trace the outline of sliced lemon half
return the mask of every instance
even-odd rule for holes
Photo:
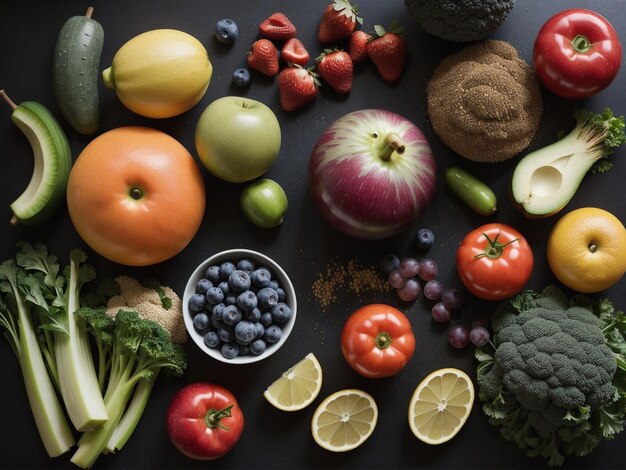
[[[334,452],[344,452],[355,448],[362,444],[372,433],[377,423],[378,413],[377,405],[372,397],[365,392],[357,389],[346,389],[334,393],[325,399],[318,407],[313,416],[311,427],[313,438],[321,447]]]
[[[286,411],[294,411],[303,409],[315,400],[319,393],[322,385],[322,370],[319,362],[313,353],[309,353],[305,358],[300,361],[285,372],[275,381],[270,385],[264,393],[264,397],[274,406],[279,409]]]
[[[446,442],[455,436],[465,423],[472,409],[474,398],[474,386],[468,375],[463,371],[453,368],[444,368],[431,373],[420,383],[414,392],[409,404],[408,417],[409,425],[412,431],[417,438],[428,444],[436,445]]]

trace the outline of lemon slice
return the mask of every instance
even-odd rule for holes
[[[336,392],[325,399],[318,407],[313,416],[311,427],[313,438],[321,447],[334,452],[344,452],[355,448],[362,444],[372,433],[377,423],[378,413],[377,405],[372,397],[364,391],[353,389],[347,389]]]
[[[409,405],[408,418],[410,428],[417,438],[428,444],[436,445],[446,442],[455,436],[465,423],[472,409],[474,398],[474,389],[472,381],[466,373],[460,370],[452,368],[445,368],[434,371],[421,382],[414,392]]]
[[[272,383],[264,393],[264,397],[274,406],[279,409],[286,411],[294,411],[303,409],[315,400],[319,393],[322,383],[322,369],[317,359],[313,353],[309,353],[306,357],[282,374],[282,376]]]

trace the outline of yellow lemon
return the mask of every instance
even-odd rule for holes
[[[212,66],[206,49],[196,38],[182,31],[170,29],[159,29],[145,32],[133,38],[124,44],[114,56],[111,67],[103,71],[103,79],[106,87],[115,90],[120,101],[132,111],[143,116],[153,118],[166,118],[178,115],[188,110],[200,101],[207,90],[212,74]]]
[[[458,433],[466,421],[472,409],[474,398],[474,388],[471,380],[464,371],[453,368],[445,368],[434,371],[421,382],[416,389],[410,401],[408,413],[409,427],[417,438],[428,444],[436,445],[448,441]]]
[[[264,393],[264,397],[275,407],[284,411],[296,411],[304,408],[314,401],[319,393],[322,383],[322,369],[317,359],[313,353],[309,353],[306,357],[282,374],[280,378],[273,382]]]
[[[546,253],[550,268],[559,281],[568,287],[582,293],[594,293],[607,289],[619,281],[626,271],[626,229],[620,220],[608,211],[597,208],[588,207],[575,210],[565,215],[555,224],[548,238]]]

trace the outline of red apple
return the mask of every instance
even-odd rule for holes
[[[366,109],[349,113],[335,121],[320,137],[313,150],[309,164],[309,187],[314,201],[319,211],[329,224],[344,234],[361,239],[383,239],[397,234],[406,229],[419,215],[432,199],[436,182],[436,164],[429,144],[420,129],[407,119],[395,113],[379,109]]]

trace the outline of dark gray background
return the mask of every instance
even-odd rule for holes
[[[9,107],[3,107],[0,122],[0,221],[0,259],[13,257],[17,240],[45,242],[63,260],[72,247],[84,247],[101,277],[129,274],[141,278],[155,276],[181,294],[188,276],[200,261],[221,250],[242,247],[258,250],[274,258],[290,274],[298,294],[299,310],[294,332],[282,349],[268,360],[254,365],[235,367],[212,361],[189,342],[189,367],[183,379],[160,378],[140,424],[127,446],[117,455],[100,456],[95,468],[483,468],[522,468],[546,466],[543,459],[527,459],[515,445],[502,439],[484,416],[477,401],[468,422],[457,437],[444,445],[431,447],[421,443],[410,432],[406,420],[408,402],[415,387],[430,371],[447,366],[462,368],[475,378],[472,350],[454,351],[447,343],[445,326],[432,323],[428,305],[419,300],[415,305],[400,304],[393,295],[354,295],[346,291],[336,305],[323,312],[310,291],[316,276],[333,260],[373,265],[387,252],[421,257],[410,242],[417,227],[431,227],[437,242],[427,255],[439,261],[440,279],[447,286],[460,286],[455,264],[455,250],[465,234],[489,220],[507,223],[522,231],[533,247],[536,265],[528,287],[539,289],[555,281],[545,262],[545,240],[558,216],[530,221],[515,211],[508,198],[508,185],[518,157],[501,164],[471,164],[445,147],[433,133],[425,111],[425,86],[440,60],[463,46],[426,35],[409,17],[402,1],[359,1],[366,31],[395,19],[405,26],[410,55],[404,75],[396,85],[385,84],[370,63],[356,67],[353,91],[343,98],[324,87],[313,105],[289,114],[280,109],[276,80],[255,76],[249,90],[234,88],[229,81],[233,70],[245,64],[245,53],[256,37],[259,22],[275,11],[284,11],[298,28],[298,35],[314,58],[323,48],[316,40],[317,25],[327,1],[228,1],[93,1],[94,16],[106,31],[101,69],[107,68],[119,47],[135,35],[154,28],[176,28],[198,37],[206,46],[214,67],[212,82],[202,101],[187,113],[172,119],[150,120],[127,111],[110,90],[100,89],[103,115],[102,131],[129,124],[150,125],[174,135],[196,157],[193,139],[196,121],[207,104],[222,96],[240,94],[264,102],[276,112],[282,128],[283,143],[279,158],[266,175],[282,184],[289,198],[289,211],[281,228],[269,231],[253,227],[239,211],[238,198],[242,186],[225,183],[204,172],[207,189],[207,209],[203,225],[191,244],[179,256],[153,267],[129,268],[111,263],[88,249],[73,229],[65,207],[50,221],[36,228],[9,227],[10,205],[31,178],[32,158],[28,143],[11,121]],[[378,242],[354,241],[330,229],[313,209],[307,186],[307,161],[315,141],[332,121],[350,111],[376,107],[401,113],[425,131],[436,155],[439,179],[435,199],[414,227],[398,237]],[[60,117],[51,82],[52,51],[59,29],[68,16],[84,14],[88,2],[70,1],[55,2],[11,1],[0,5],[0,84],[15,101],[34,100],[44,104]],[[187,459],[170,445],[163,422],[170,398],[180,388],[193,381],[210,381],[226,386],[238,397],[247,421],[241,441],[229,455],[208,464]],[[416,353],[406,369],[390,379],[370,380],[358,376],[344,361],[339,348],[339,335],[346,316],[360,306],[373,301],[390,303],[407,312],[417,338]],[[0,368],[3,372],[0,411],[0,458],[2,468],[69,468],[69,455],[49,460],[40,442],[28,406],[17,362],[6,341],[0,341]],[[328,394],[347,387],[363,388],[375,397],[380,412],[377,430],[359,449],[343,454],[328,453],[317,446],[310,435],[310,420],[316,406]],[[608,16],[622,38],[626,38],[622,1],[518,1],[507,22],[491,36],[511,42],[525,60],[531,60],[533,40],[542,24],[553,14],[566,8],[584,5]],[[263,400],[262,392],[282,372],[309,352],[314,352],[323,366],[324,382],[320,396],[308,409],[292,413],[279,412]],[[544,117],[531,149],[552,143],[558,131],[572,128],[571,112],[578,104],[598,111],[610,104],[616,113],[625,113],[625,75],[623,70],[610,88],[580,104],[544,92]],[[601,206],[626,221],[626,206],[623,193],[624,149],[614,155],[615,169],[606,175],[587,176],[563,213],[584,206]],[[499,211],[491,218],[478,217],[456,199],[444,186],[443,170],[454,163],[476,173],[494,189],[499,199]],[[574,468],[622,467],[626,435],[602,444],[589,458],[568,458],[566,466]],[[212,38],[215,22],[227,16],[237,21],[241,35],[232,47],[223,47]],[[621,309],[626,308],[623,280],[604,293]],[[80,136],[63,122],[76,157],[91,138]],[[470,298],[465,305],[469,313],[491,312],[495,305]]]

